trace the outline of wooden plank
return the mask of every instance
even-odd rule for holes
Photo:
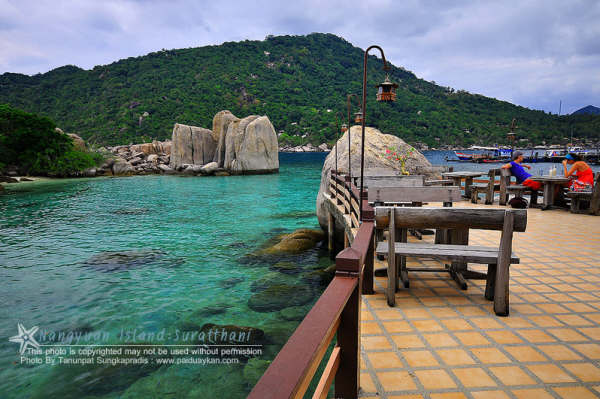
[[[340,316],[348,301],[358,285],[358,279],[340,277],[336,276],[273,361],[265,373],[247,397],[251,399],[273,399],[302,397],[340,323]]]
[[[386,203],[399,202],[455,202],[461,200],[460,192],[458,187],[452,186],[445,187],[429,186],[423,186],[421,187],[372,187],[368,193],[368,199],[369,203],[380,202]]]
[[[425,251],[430,249],[437,250],[450,250],[459,249],[465,251],[481,252],[494,251],[498,252],[498,248],[483,246],[459,245],[442,244],[424,243],[410,243],[409,245],[419,246],[418,247]],[[387,244],[383,242],[378,244],[377,249],[377,253],[381,252],[379,249],[379,244]],[[384,250],[387,251],[387,249]]]
[[[314,399],[326,399],[331,385],[339,367],[340,359],[340,347],[335,347],[332,352],[317,386],[314,393],[312,397]]]
[[[399,271],[398,276],[402,282],[405,288],[409,288],[410,283],[409,282],[408,275],[406,267],[406,256],[400,256],[400,258],[397,262]],[[399,236],[398,243],[407,243],[408,237],[408,229],[404,228],[399,230]],[[396,286],[396,290],[398,290],[398,286]]]
[[[399,207],[395,214],[395,221],[396,227],[417,228],[425,229],[430,228],[466,228],[490,230],[503,230],[504,209],[466,208],[433,208]],[[527,223],[527,210],[523,209],[514,209],[514,231],[521,232],[525,231]],[[387,228],[389,221],[389,207],[375,207],[375,220],[377,228]]]
[[[456,262],[475,263],[485,264],[494,263],[497,259],[499,255],[499,250],[494,248],[484,248],[480,250],[468,250],[468,246],[458,245],[450,245],[456,249],[434,249],[435,245],[433,246],[409,243],[395,243],[395,255],[400,256],[423,257],[428,257],[438,259],[448,260]],[[382,242],[377,245],[376,254],[385,254],[390,252],[388,246],[387,242]],[[518,264],[520,261],[516,254],[512,253],[510,259],[510,264]]]
[[[365,182],[364,186],[368,188],[377,187],[420,187],[424,185],[424,181],[423,176],[408,176],[406,177],[375,177],[365,178]]]
[[[397,280],[398,279],[394,247],[393,245],[389,244],[387,253],[388,257],[388,280],[387,291],[386,293],[388,306],[395,307],[395,296]],[[390,217],[389,215],[390,223],[388,233],[388,243],[395,243],[396,228],[395,227],[395,218],[394,214],[396,208],[393,207],[389,209]]]
[[[497,315],[502,316],[508,316],[509,312],[509,282],[510,276],[509,272],[511,260],[514,217],[514,212],[510,210],[506,210],[499,251],[497,262],[494,296],[494,310]]]

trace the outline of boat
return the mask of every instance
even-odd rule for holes
[[[454,152],[459,161],[472,161],[473,157],[473,154],[469,154],[455,151]]]
[[[473,146],[469,149],[477,150],[481,150],[485,152],[478,154],[474,154],[471,161],[478,163],[490,163],[503,162],[510,161],[512,154],[512,149],[508,148],[494,147],[487,147]]]

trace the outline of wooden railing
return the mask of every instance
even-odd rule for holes
[[[329,358],[312,398],[325,398],[334,382],[335,397],[346,399],[357,398],[360,385],[360,318],[361,294],[373,293],[374,229],[374,209],[368,206],[365,194],[362,196],[363,204],[363,223],[358,222],[360,196],[358,190],[351,184],[348,176],[338,175],[334,170],[330,184],[331,200],[338,205],[344,204],[344,214],[350,215],[351,224],[356,223],[357,232],[352,241],[352,245],[339,252],[335,259],[336,267],[335,276],[324,292],[284,346],[249,395],[249,399],[290,398],[303,398],[333,338],[337,335],[337,342]]]

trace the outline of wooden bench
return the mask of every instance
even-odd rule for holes
[[[524,194],[528,193],[531,200],[528,207],[535,207],[539,205],[537,204],[538,198],[538,190],[534,190],[527,186],[519,184],[515,184],[511,185],[511,179],[512,175],[509,169],[500,169],[501,173],[500,188],[500,192],[499,205],[506,205],[506,204],[511,193],[516,197],[523,197]]]
[[[415,271],[449,272],[462,288],[466,289],[466,278],[486,278],[485,299],[494,300],[494,309],[497,315],[504,316],[509,315],[509,265],[521,262],[512,251],[513,232],[522,232],[526,230],[527,210],[450,208],[413,208],[375,207],[375,226],[377,230],[388,228],[388,241],[377,242],[376,254],[388,255],[388,276],[387,301],[389,306],[395,306],[395,293],[398,287],[398,278],[402,281],[405,287],[409,288],[408,272]],[[406,243],[406,232],[407,228],[436,228],[449,229],[449,242],[437,244]],[[499,247],[468,246],[468,229],[502,230]],[[449,268],[406,268],[405,256],[432,258],[453,262]],[[488,264],[487,274],[467,270],[467,263]],[[394,245],[387,245],[393,241]]]
[[[571,204],[570,211],[573,213],[588,213],[594,215],[600,215],[600,172],[598,172],[595,177],[593,191],[585,192],[567,191],[567,197],[571,198]],[[589,207],[584,208],[583,203],[589,204]]]
[[[495,177],[500,174],[500,169],[490,169],[488,172],[488,176],[489,180],[485,183],[475,183],[471,185],[471,203],[478,203],[478,198],[480,193],[485,193],[485,204],[493,204],[494,198],[494,192],[499,190],[500,186],[500,182],[496,182]]]

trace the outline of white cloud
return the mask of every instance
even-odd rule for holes
[[[304,34],[312,32],[330,32],[341,36],[362,49],[374,43],[381,45],[391,63],[411,70],[421,77],[444,85],[510,101],[524,106],[557,112],[559,100],[563,99],[563,112],[570,112],[589,103],[600,105],[600,76],[597,71],[600,60],[600,2],[595,0],[551,1],[536,0],[508,1],[461,1],[408,0],[334,1],[302,0],[291,2],[261,0],[254,2],[239,1],[145,0],[68,1],[64,0],[0,0],[0,72],[39,73],[66,64],[74,64],[87,69],[123,58],[141,55],[164,48],[185,48],[248,39],[262,39],[269,34]]]

